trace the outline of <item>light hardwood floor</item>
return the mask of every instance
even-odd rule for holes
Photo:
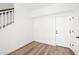
[[[33,41],[34,42],[32,42],[29,44],[25,46],[20,48],[21,49],[17,49],[17,50],[10,53],[7,55],[74,55],[74,52],[69,48],[58,46],[54,46],[46,44]]]

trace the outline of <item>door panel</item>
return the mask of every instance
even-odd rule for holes
[[[64,46],[65,47],[69,47],[70,42],[69,39],[70,41],[69,29],[70,31],[69,24],[69,20],[67,16],[56,16],[56,45]]]

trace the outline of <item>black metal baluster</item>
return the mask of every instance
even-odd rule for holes
[[[12,14],[13,18],[12,22],[14,23],[14,8],[13,11],[13,16]]]
[[[0,14],[0,30],[1,28],[1,12]]]
[[[3,12],[3,29],[5,26],[5,12]]]
[[[9,12],[7,10],[6,14],[7,12],[7,25],[9,25]]]
[[[10,11],[10,24],[12,24],[12,11]]]

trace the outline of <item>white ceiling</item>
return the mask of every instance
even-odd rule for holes
[[[12,8],[14,7],[13,4],[14,3],[0,3],[0,9]]]
[[[48,6],[51,6],[49,5],[53,6],[58,5],[58,6],[61,5],[59,6],[66,5],[68,6],[69,5],[77,7],[78,6],[79,8],[79,3],[26,3],[23,5],[25,5],[27,9],[31,11],[41,8]],[[62,8],[63,8],[63,7],[62,6]]]
[[[25,6],[29,11],[31,11],[41,8],[52,5],[52,6],[56,4],[59,4],[57,5],[62,4],[62,3],[22,3],[24,7]],[[10,8],[14,7],[13,4],[14,3],[0,3],[0,9]],[[64,3],[65,4],[73,4],[71,5],[76,4],[74,5],[79,6],[79,3]]]
[[[34,10],[47,6],[52,5],[52,3],[20,3],[24,5],[22,6],[24,6],[29,10],[31,11]],[[13,8],[13,6],[14,8],[13,3],[0,3],[0,9]],[[53,4],[54,4],[54,3],[53,2]]]
[[[52,5],[56,3],[27,3],[25,4],[29,11],[30,9],[30,11],[34,10],[45,7],[46,6]]]

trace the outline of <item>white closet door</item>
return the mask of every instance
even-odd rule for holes
[[[67,16],[56,16],[56,45],[67,47],[69,47],[70,42],[69,39],[70,41],[70,37],[69,30],[70,30],[69,25],[69,20]]]
[[[71,19],[71,39],[72,45],[71,43],[72,48],[75,53],[75,54],[79,54],[79,16],[73,16]]]

